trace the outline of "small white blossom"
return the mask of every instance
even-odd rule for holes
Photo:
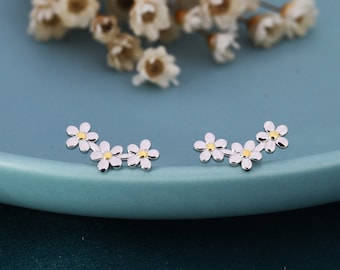
[[[59,39],[63,37],[67,31],[67,29],[64,25],[62,21],[56,12],[54,6],[54,0],[47,0],[43,1],[39,0],[40,1],[33,1],[34,6],[30,14],[30,21],[28,29],[28,33],[33,36],[38,40],[42,41],[46,41],[52,39]]]
[[[188,10],[178,10],[176,13],[176,20],[179,25],[181,25],[183,30],[187,33],[191,33],[202,28],[203,22],[202,17],[201,10],[200,6],[196,6]]]
[[[300,37],[305,36],[309,30],[311,28],[315,25],[317,16],[318,15],[318,11],[315,5],[315,0],[292,0],[284,5],[281,10],[281,14],[285,22],[286,34],[289,38],[293,38],[297,36]]]
[[[150,149],[151,147],[151,143],[149,140],[145,139],[143,140],[142,140],[139,147],[138,146],[134,144],[130,144],[127,149],[130,156],[127,158],[127,162],[128,166],[133,167],[140,165],[141,169],[146,170],[150,170],[152,166],[151,164],[151,160],[154,160],[159,158],[159,151],[155,149]]]
[[[162,30],[168,29],[171,25],[168,7],[165,0],[136,0],[130,12],[129,16],[129,20],[130,26],[134,33],[138,36],[145,36],[151,41],[156,41],[159,37],[161,29]]]
[[[107,44],[115,38],[115,37],[120,31],[119,27],[117,23],[117,19],[113,16],[105,16],[99,15],[95,17],[95,18],[92,22],[90,28],[90,32],[92,32],[93,38],[103,44]]]
[[[104,172],[108,170],[110,166],[114,168],[114,169],[118,169],[121,168],[122,164],[122,160],[120,157],[123,151],[123,147],[119,145],[115,146],[111,149],[110,143],[106,141],[102,141],[100,144],[95,146],[90,156],[91,160],[94,161],[98,162],[97,167],[101,172]]]
[[[288,127],[285,125],[279,125],[276,129],[274,123],[270,121],[268,121],[264,123],[264,128],[265,132],[261,132],[257,133],[256,137],[257,141],[258,141],[264,145],[265,152],[272,153],[275,151],[276,145],[281,148],[285,148],[288,147],[288,140],[284,137],[288,132]]]
[[[237,142],[232,144],[231,147],[231,152],[229,155],[229,163],[232,165],[237,165],[241,163],[241,166],[243,170],[249,171],[252,167],[252,162],[254,161],[258,161],[262,159],[261,148],[263,147],[260,145],[256,146],[254,141],[250,140],[245,143],[244,147],[239,143]]]
[[[232,32],[229,32],[225,33],[215,33],[211,35],[208,36],[208,43],[211,50],[213,54],[214,59],[219,63],[225,63],[234,60],[235,56],[235,55],[232,49],[236,49],[236,50],[240,49],[240,45],[235,41],[236,35],[236,34]]]
[[[90,132],[91,126],[88,122],[84,122],[80,125],[79,129],[75,126],[68,126],[66,130],[67,135],[71,137],[66,141],[66,143],[67,147],[72,149],[79,145],[79,150],[82,152],[87,152],[92,148],[93,148],[95,144],[94,143],[98,140],[99,136],[96,132]]]
[[[116,36],[108,45],[107,62],[109,66],[114,68],[120,71],[129,71],[133,70],[136,61],[142,57],[143,51],[140,45],[140,40],[133,36],[123,33]]]
[[[132,83],[137,86],[146,81],[148,81],[156,84],[163,88],[167,88],[171,83],[178,85],[178,82],[176,78],[180,73],[180,69],[175,63],[175,57],[167,53],[165,47],[159,45],[158,49],[150,48],[144,51],[144,53],[142,57],[139,61],[137,65],[137,71],[140,73],[133,77]]]
[[[218,139],[217,141],[214,134],[209,132],[205,134],[205,141],[196,141],[194,144],[194,149],[197,151],[202,152],[199,157],[201,162],[205,163],[209,161],[211,157],[216,161],[220,162],[223,161],[224,157],[224,152],[223,152],[227,146],[227,141],[224,139]]]
[[[62,20],[65,26],[71,28],[85,28],[89,26],[91,21],[94,19],[100,6],[99,5],[98,0],[58,0],[55,5],[56,11],[59,16]]]
[[[245,10],[245,2],[238,0],[201,0],[200,4],[203,24],[203,28],[209,29],[215,24],[219,29],[224,30],[228,30],[233,31],[237,30],[237,20],[240,16]]]
[[[256,46],[267,48],[272,46],[284,37],[285,29],[284,22],[280,15],[275,13],[268,13],[270,14],[258,15],[251,18],[248,23],[248,29],[251,38]]]

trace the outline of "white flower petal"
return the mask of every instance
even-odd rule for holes
[[[268,121],[264,123],[264,128],[266,132],[270,132],[275,130],[275,126],[273,122],[269,121]]]
[[[211,153],[214,160],[219,162],[223,161],[224,157],[224,155],[220,150],[216,149]]]
[[[243,150],[243,147],[240,143],[236,142],[232,144],[231,147],[232,151],[239,153]]]
[[[265,147],[266,143],[264,142],[262,142],[258,144],[253,151],[255,152],[259,152],[263,151],[263,150]]]
[[[99,136],[96,132],[91,132],[87,133],[87,140],[92,141],[94,142],[98,140]]]
[[[213,133],[209,132],[205,134],[205,139],[206,143],[215,143],[215,135]]]
[[[259,152],[256,151],[252,152],[252,153],[250,157],[251,161],[252,160],[258,161],[262,159],[262,154]]]
[[[283,137],[279,137],[276,141],[276,145],[277,145],[281,148],[287,148],[289,143],[288,144],[288,140],[287,139]]]
[[[79,131],[77,127],[73,126],[68,126],[66,130],[66,131],[69,136],[73,136],[77,135],[77,134]]]
[[[90,147],[89,143],[85,140],[80,140],[79,143],[79,148],[81,152],[88,152],[90,148]]]
[[[159,151],[155,149],[152,149],[148,151],[148,154],[151,159],[158,159],[160,154],[159,155]]]
[[[140,145],[140,149],[145,150],[149,150],[151,146],[151,144],[150,140],[146,139],[145,139],[141,141]]]
[[[241,156],[237,154],[234,154],[229,157],[229,162],[231,165],[235,165],[239,164],[242,160],[242,157]]]
[[[234,152],[228,149],[220,149],[221,152],[226,156],[230,156],[234,154]]]
[[[113,156],[109,161],[112,167],[116,169],[121,168],[122,164],[122,160],[120,158]]]
[[[206,146],[206,143],[202,141],[196,141],[194,144],[194,149],[197,151],[201,151],[205,150]]]
[[[269,137],[268,138],[268,133],[266,132],[258,132],[256,135],[256,137],[257,141],[262,142],[263,142],[267,141]]]
[[[78,141],[77,137],[73,136],[75,137],[68,138],[70,139],[67,139],[66,144],[68,148],[74,148],[78,145],[79,141]]]
[[[128,158],[127,162],[128,166],[133,167],[137,166],[139,164],[140,160],[140,158],[138,156],[134,155],[132,156],[129,158]]]
[[[199,157],[201,162],[205,163],[209,161],[211,157],[211,152],[206,150],[204,150],[200,155]]]
[[[242,160],[241,165],[242,169],[247,170],[245,171],[249,171],[252,167],[252,161],[250,159],[246,158],[245,158],[243,159]]]
[[[91,125],[87,122],[83,122],[80,126],[79,130],[86,133],[90,131]]]
[[[227,141],[224,139],[219,139],[215,142],[215,146],[218,148],[226,148],[227,146]]]
[[[92,152],[90,156],[90,159],[93,161],[97,161],[103,158],[103,153],[100,151],[94,151],[96,152]]]
[[[255,147],[255,142],[252,140],[248,140],[245,144],[244,149],[251,151],[253,151]]]
[[[109,161],[105,159],[102,159],[102,161],[101,159],[97,165],[98,170],[102,172],[108,171],[107,170],[109,167]]]
[[[138,153],[139,149],[140,150],[138,146],[134,144],[129,144],[131,145],[128,145],[127,149],[129,153],[133,153],[134,154]]]
[[[288,127],[285,125],[281,125],[279,126],[278,126],[276,130],[280,135],[281,136],[285,136],[288,132]]]
[[[106,141],[102,141],[99,146],[102,152],[109,152],[111,150],[110,147],[110,143]]]
[[[268,153],[272,153],[275,151],[276,145],[275,147],[275,142],[271,140],[269,140],[265,145],[265,151]]]
[[[146,170],[152,169],[151,168],[151,161],[149,159],[145,158],[144,158],[140,160],[140,163],[141,169]]]
[[[118,155],[122,153],[123,153],[123,147],[119,145],[114,146],[111,150],[111,153],[114,155]]]

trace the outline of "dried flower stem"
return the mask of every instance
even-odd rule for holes
[[[275,12],[280,12],[280,8],[270,3],[263,1],[260,2],[261,7],[262,7]]]

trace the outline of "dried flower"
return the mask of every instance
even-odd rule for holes
[[[285,21],[286,29],[286,35],[290,38],[305,36],[310,28],[311,28],[315,25],[318,12],[317,8],[316,8],[314,0],[294,0],[285,4],[281,9],[281,15]]]
[[[143,51],[140,45],[140,40],[137,38],[128,34],[120,33],[111,41],[108,45],[107,61],[109,66],[115,68],[120,71],[131,71],[134,67],[134,63],[143,55]]]
[[[151,41],[156,41],[159,37],[159,31],[169,28],[171,24],[169,14],[169,10],[165,0],[136,0],[130,12],[130,18],[129,20],[130,26],[134,33],[138,36],[145,36]]]
[[[67,31],[67,29],[64,25],[59,16],[56,14],[55,9],[53,3],[55,2],[52,0],[46,0],[44,1],[40,0],[38,1],[36,0],[32,2],[34,6],[30,14],[30,21],[28,29],[28,33],[34,36],[37,40],[46,41],[54,38],[59,39],[63,37]]]
[[[113,16],[105,16],[97,15],[91,24],[90,30],[93,34],[93,38],[101,43],[106,44],[113,40],[115,36],[119,33],[120,29],[117,23],[117,19]]]
[[[232,32],[228,32],[226,33],[215,33],[208,36],[208,44],[213,54],[214,59],[219,63],[225,63],[234,60],[235,56],[234,51],[233,53],[232,49],[240,49],[240,45],[235,41],[236,35],[236,34]]]
[[[280,40],[281,40],[285,32],[285,28],[284,23],[280,15],[275,13],[268,13],[270,14],[258,15],[252,17],[248,22],[248,29],[251,38],[256,46],[267,48],[272,46]]]
[[[178,85],[178,82],[176,78],[180,73],[180,69],[175,63],[175,57],[167,53],[165,47],[159,45],[158,49],[150,48],[144,51],[143,57],[139,61],[137,67],[138,74],[133,77],[132,83],[137,86],[146,81],[149,81],[158,85],[163,88],[167,88],[171,82],[175,85]]]
[[[244,12],[245,8],[245,2],[238,0],[201,0],[201,4],[200,4],[202,12],[203,26],[206,29],[210,29],[215,23],[218,28],[224,30],[228,30],[235,31],[237,28],[237,20],[242,13]]]
[[[202,28],[202,23],[203,25],[201,10],[200,6],[196,6],[188,10],[186,10],[182,9],[177,11],[176,14],[176,20],[178,24],[182,26],[183,30],[187,33],[191,33]]]
[[[97,0],[58,0],[55,5],[56,11],[62,20],[65,26],[72,28],[84,28],[88,27],[93,18],[95,17],[99,8],[99,4]]]

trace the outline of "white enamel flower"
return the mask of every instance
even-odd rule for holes
[[[143,140],[142,140],[139,147],[137,145],[133,144],[128,145],[127,150],[128,148],[129,157],[127,158],[127,162],[128,166],[133,167],[140,165],[141,169],[146,170],[147,170],[151,169],[152,165],[151,164],[151,160],[154,160],[159,158],[159,151],[155,149],[150,149],[151,147],[151,143],[149,140],[145,139]]]
[[[90,132],[91,126],[88,122],[84,122],[80,125],[79,130],[76,126],[72,126],[72,125],[67,127],[66,132],[70,137],[66,142],[67,147],[72,149],[79,145],[79,150],[82,152],[87,152],[94,147],[94,143],[98,140],[99,136],[96,132]]]
[[[229,32],[225,33],[215,33],[208,36],[208,43],[209,47],[213,54],[213,56],[216,62],[221,63],[225,63],[234,60],[235,56],[235,55],[232,49],[236,49],[236,50],[240,49],[240,45],[235,41],[236,35],[236,34],[232,32]]]
[[[94,39],[98,41],[103,44],[107,44],[115,38],[115,37],[120,31],[117,21],[117,19],[113,16],[106,16],[98,15],[93,20],[90,27],[90,31],[92,34]]]
[[[179,25],[181,25],[183,30],[187,33],[191,33],[202,28],[203,22],[202,17],[201,10],[200,6],[196,6],[188,10],[178,10],[176,13],[176,20]]]
[[[178,86],[178,82],[176,78],[180,73],[180,69],[175,63],[175,57],[167,53],[165,47],[161,46],[157,48],[150,48],[144,51],[142,58],[138,61],[137,68],[138,74],[134,76],[132,81],[133,85],[138,86],[144,82],[148,81],[158,85],[163,88],[167,88],[171,83]]]
[[[251,18],[248,22],[248,30],[251,38],[256,46],[267,48],[269,48],[282,39],[285,33],[285,27],[284,22],[280,15],[275,13],[268,13],[270,14],[258,15]]]
[[[288,147],[288,140],[284,137],[288,132],[288,127],[285,125],[279,125],[276,129],[274,123],[270,121],[268,121],[264,123],[264,128],[265,132],[261,132],[257,133],[256,138],[258,142],[262,143],[264,148],[266,152],[271,153],[275,152],[276,146],[277,146],[281,148],[285,148]]]
[[[261,148],[263,147],[260,145],[256,146],[254,140],[250,140],[246,142],[244,146],[237,142],[232,144],[231,147],[231,152],[229,155],[229,163],[232,165],[236,165],[241,164],[242,169],[246,171],[248,171],[253,167],[252,162],[254,161],[258,161],[262,159]]]
[[[209,161],[212,157],[215,161],[221,162],[224,158],[224,151],[227,146],[227,141],[224,139],[218,139],[217,141],[214,134],[209,132],[205,134],[205,141],[196,141],[194,144],[194,149],[197,151],[202,152],[199,157],[201,162],[205,163]]]
[[[238,0],[201,0],[200,4],[203,24],[203,28],[209,29],[215,24],[219,29],[224,30],[228,30],[233,31],[237,30],[237,20],[240,16],[245,10],[245,2]]]
[[[309,30],[311,28],[315,25],[318,12],[314,0],[292,0],[284,5],[281,9],[281,15],[284,19],[285,23],[285,28],[287,37],[290,38],[305,36]]]
[[[107,62],[109,66],[114,68],[120,71],[132,71],[134,67],[135,62],[141,58],[143,51],[140,45],[140,40],[137,38],[131,35],[123,33],[119,33],[108,45]]]
[[[89,26],[91,21],[95,18],[100,6],[98,0],[58,0],[55,5],[56,11],[62,20],[65,26],[72,28],[85,28]]]
[[[33,36],[38,40],[42,41],[46,41],[52,39],[59,39],[63,37],[67,31],[67,29],[60,18],[56,13],[53,5],[53,1],[49,0],[50,1],[35,1],[37,4],[33,8],[30,14],[30,21],[28,29],[28,33]]]
[[[134,4],[130,12],[129,17],[129,22],[130,26],[134,33],[138,36],[143,36],[147,37],[151,41],[156,41],[159,37],[160,31],[169,28],[171,24],[170,20],[169,11],[167,4],[165,0],[135,0]]]
[[[105,172],[106,171],[111,167],[115,169],[117,169],[121,168],[122,164],[122,160],[120,156],[123,152],[123,147],[118,145],[111,148],[110,143],[106,141],[102,141],[99,145],[95,145],[93,151],[90,156],[91,160],[94,161],[98,162],[97,167],[101,172]]]

